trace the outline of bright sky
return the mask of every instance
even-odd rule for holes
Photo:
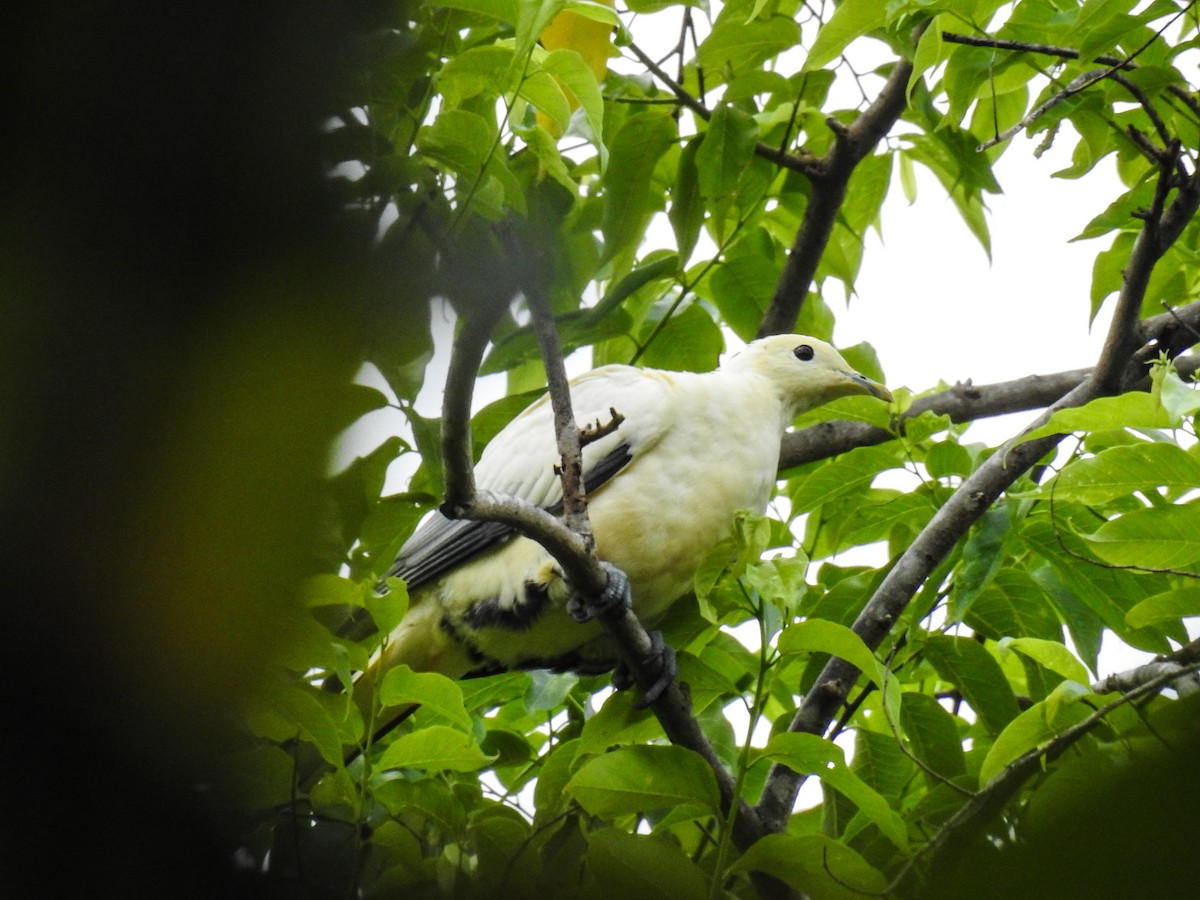
[[[882,237],[871,231],[856,294],[845,310],[838,310],[837,343],[852,344],[864,339],[876,347],[890,383],[924,391],[942,379],[982,384],[1092,365],[1099,354],[1110,315],[1106,306],[1088,329],[1092,259],[1112,238],[1069,242],[1123,190],[1108,160],[1086,179],[1074,181],[1049,177],[1067,165],[1071,145],[1065,129],[1057,146],[1039,160],[1033,157],[1034,141],[1019,135],[997,165],[997,177],[1006,193],[987,196],[992,243],[992,260],[962,222],[940,183],[918,167],[918,197],[911,207],[894,185],[882,215]]]

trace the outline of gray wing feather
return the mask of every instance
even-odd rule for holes
[[[450,520],[437,511],[424,522],[403,546],[386,576],[403,578],[411,591],[437,578],[483,551],[501,542],[515,532],[511,526],[496,522],[465,520]],[[590,495],[625,467],[632,457],[628,444],[620,444],[591,468],[584,476],[585,491]],[[561,500],[546,508],[553,514],[560,513],[562,506]]]

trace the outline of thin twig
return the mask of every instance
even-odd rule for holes
[[[713,112],[670,76],[651,58],[635,44],[630,43],[628,48],[648,70],[672,92],[679,102],[705,121],[710,121]],[[792,153],[771,146],[757,140],[753,151],[758,155],[786,169],[812,176],[820,163],[815,156],[805,153]]]
[[[1079,52],[1071,48],[1028,42],[962,34],[944,31],[941,36],[945,42],[983,48],[998,49],[1039,54],[1067,60],[1076,60],[1081,58]],[[1180,85],[1172,84],[1166,87],[1169,92],[1187,105],[1194,115],[1200,118],[1200,101]],[[1124,60],[1110,55],[1101,55],[1091,58],[1094,63],[1130,70],[1138,67],[1129,59]]]
[[[977,149],[982,152],[1012,137],[1057,105],[1101,80],[1114,77],[1119,69],[1132,67],[1134,61],[1160,37],[1166,29],[1189,10],[1198,0],[1194,0],[1167,20],[1157,31],[1140,46],[1124,58],[1103,57],[1102,65],[1107,68],[1092,70],[1076,78],[1061,91],[1047,99],[1019,122],[1002,133],[979,145]],[[1033,52],[1044,53],[1058,49],[1045,45],[1028,45],[1037,48]],[[958,39],[958,43],[981,45],[976,42]],[[1150,109],[1151,118],[1157,118],[1157,114]],[[1078,59],[1077,51],[1073,56],[1063,57]],[[1060,52],[1050,54],[1062,56]],[[1148,100],[1143,106],[1149,107]]]
[[[1088,71],[1074,79],[1063,89],[1050,97],[1013,125],[991,138],[979,144],[975,150],[982,152],[1008,140],[1063,102],[1113,74],[1115,68],[1100,68]]]

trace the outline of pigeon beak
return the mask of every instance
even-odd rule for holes
[[[884,386],[868,378],[857,372],[851,371],[845,371],[841,373],[857,385],[861,387],[864,393],[867,393],[886,402],[892,402],[893,396],[889,390]]]

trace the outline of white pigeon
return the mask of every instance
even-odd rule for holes
[[[728,535],[736,511],[764,511],[775,484],[782,435],[798,414],[840,397],[864,394],[890,401],[888,390],[852,369],[832,346],[810,336],[776,335],[753,342],[714,371],[701,374],[608,365],[572,380],[571,397],[577,423],[609,423],[618,412],[619,426],[583,448],[583,472],[598,558],[626,573],[636,615],[651,627],[691,587],[697,564],[713,546]],[[598,621],[579,622],[571,591],[554,559],[539,544],[498,523],[449,519],[434,512],[405,543],[387,574],[406,580],[411,607],[356,683],[355,697],[367,710],[381,675],[399,664],[456,678],[515,669],[546,668],[594,673],[611,668],[616,656]],[[553,415],[547,395],[523,411],[488,444],[474,471],[478,489],[510,494],[555,512],[562,501]],[[384,726],[405,713],[406,707],[376,714],[375,725]]]

